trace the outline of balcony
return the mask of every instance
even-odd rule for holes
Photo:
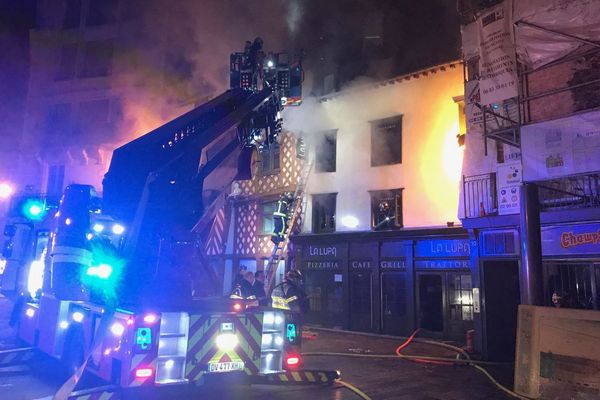
[[[538,183],[540,204],[541,211],[545,211],[565,209],[582,208],[600,207],[600,174],[592,174],[582,176],[570,177],[548,181]]]
[[[571,209],[594,208],[600,207],[600,174],[590,174],[537,182],[540,206],[540,211],[554,211]],[[475,218],[487,216],[498,215],[498,197],[496,183],[496,175],[493,173],[463,177],[463,201],[465,218]]]
[[[463,198],[464,214],[465,218],[474,218],[498,214],[498,207],[496,183],[496,173],[489,173],[471,176],[463,176]]]

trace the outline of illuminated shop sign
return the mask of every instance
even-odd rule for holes
[[[600,254],[600,224],[582,224],[580,225],[542,227],[541,235],[542,239],[542,249],[543,255],[587,254]]]
[[[339,265],[337,261],[310,261],[306,263],[306,268],[309,269],[338,269]]]
[[[428,258],[443,257],[469,257],[469,244],[467,239],[441,239],[439,240],[429,240],[417,241],[415,248],[415,256],[418,257]]]
[[[415,263],[415,268],[418,269],[469,269],[469,260],[416,260]]]
[[[371,267],[371,261],[364,261],[354,260],[356,261],[351,261],[350,266],[351,264],[352,269],[370,269]]]
[[[383,269],[406,269],[406,264],[405,260],[381,260],[380,263],[380,268]]]
[[[337,248],[334,246],[308,246],[307,250],[308,254],[306,255],[313,257],[337,257]]]

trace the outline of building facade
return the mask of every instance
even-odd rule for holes
[[[465,84],[465,105],[467,128],[460,211],[463,225],[469,232],[475,301],[480,304],[474,316],[477,349],[490,359],[512,359],[514,355],[518,304],[600,310],[600,248],[597,234],[600,228],[600,152],[597,85],[598,48],[585,44],[585,24],[576,16],[569,22],[569,15],[596,15],[585,9],[586,5],[573,3],[550,23],[546,19],[541,30],[539,21],[556,11],[553,2],[515,2],[514,8],[508,8],[508,2],[490,2],[486,8],[464,9],[463,54],[467,68]],[[503,53],[490,59],[487,46],[492,30],[504,33]],[[560,47],[555,44],[562,31],[573,34]],[[540,44],[548,46],[548,53],[540,52]]]
[[[466,231],[459,226],[457,217],[458,197],[462,151],[460,145],[462,98],[462,64],[453,62],[385,81],[359,86],[321,98],[313,105],[309,101],[297,109],[285,109],[286,127],[296,132],[284,136],[276,154],[258,153],[257,176],[250,181],[236,182],[233,199],[232,247],[230,254],[234,274],[243,265],[252,270],[262,270],[271,253],[272,211],[279,194],[294,190],[303,168],[309,165],[311,169],[303,199],[303,209],[297,231],[292,237],[286,266],[280,266],[278,280],[285,268],[295,268],[302,272],[311,303],[306,321],[324,326],[405,336],[420,326],[433,336],[462,338],[471,325],[472,311],[469,249]],[[307,149],[305,159],[297,159],[299,137]]]

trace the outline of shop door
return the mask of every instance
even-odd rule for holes
[[[444,332],[444,277],[442,272],[438,273],[418,273],[417,277],[418,283],[418,326],[422,329],[435,336],[442,336]]]
[[[487,261],[483,263],[485,318],[485,325],[486,329],[485,338],[487,357],[493,361],[514,361],[518,307],[520,300],[518,269],[518,261],[505,260],[507,261]]]
[[[350,323],[351,330],[364,331],[370,331],[372,328],[372,275],[370,271],[351,272],[350,291],[350,314],[351,318]]]
[[[447,320],[448,324],[448,337],[459,340],[464,340],[465,334],[468,330],[473,329],[473,305],[472,282],[472,278],[470,273],[458,272],[446,272],[447,288],[447,292],[448,296],[447,300],[449,311]]]
[[[382,317],[383,333],[392,335],[407,336],[412,328],[407,311],[407,300],[406,273],[398,272],[386,272],[381,275],[382,311]]]
[[[343,314],[348,311],[343,306],[343,300],[342,275],[329,271],[306,271],[305,278],[305,289],[309,299],[310,309],[306,316],[306,321],[328,327],[341,327],[343,323]]]

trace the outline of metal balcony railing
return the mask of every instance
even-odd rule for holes
[[[600,207],[600,174],[591,174],[546,181],[538,183],[540,205],[541,209],[545,211],[562,209],[581,208]]]
[[[497,215],[498,211],[498,206],[496,184],[496,173],[485,174],[470,176],[463,176],[463,201],[465,218],[470,218],[481,217],[491,215]]]

